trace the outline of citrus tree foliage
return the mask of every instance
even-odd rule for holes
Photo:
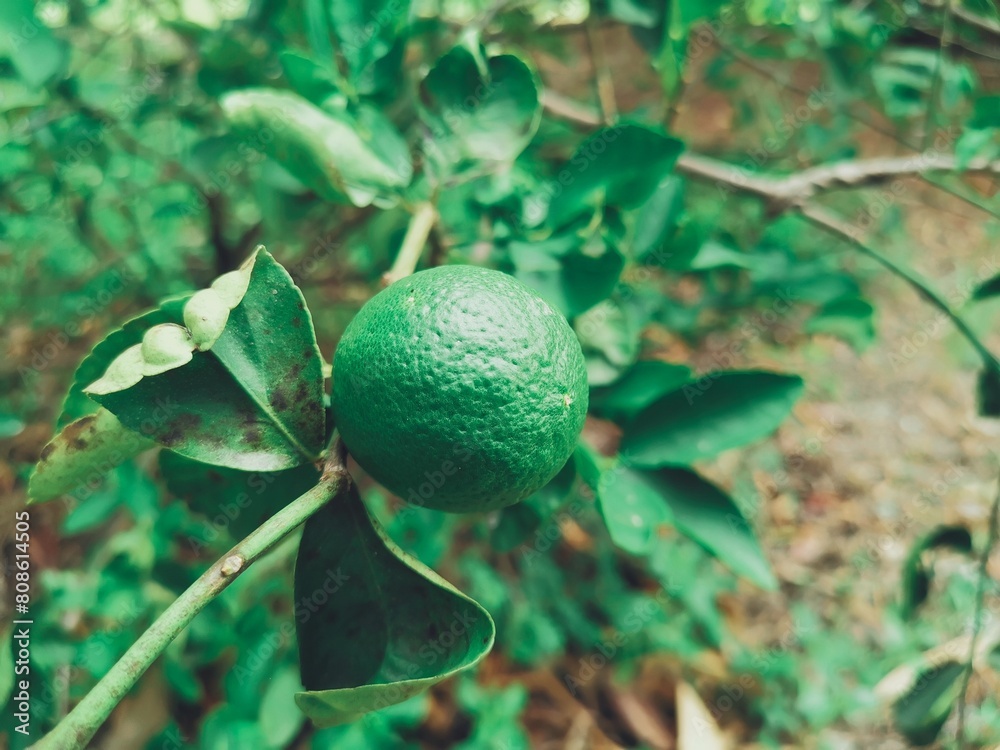
[[[64,694],[75,700],[114,664],[138,633],[217,557],[315,484],[336,428],[328,399],[332,345],[359,306],[413,249],[412,265],[463,263],[499,268],[529,286],[570,321],[586,356],[592,418],[617,437],[598,447],[584,437],[561,473],[528,500],[484,516],[458,517],[395,502],[369,481],[319,511],[276,557],[297,552],[293,585],[286,565],[250,567],[162,656],[162,676],[181,703],[213,707],[183,729],[173,718],[156,742],[188,735],[199,747],[285,747],[313,720],[312,748],[394,746],[425,717],[425,688],[477,665],[495,645],[515,664],[538,664],[603,643],[608,628],[630,636],[614,647],[625,659],[664,649],[685,657],[722,644],[727,628],[714,600],[740,578],[769,591],[780,585],[755,534],[755,505],[707,476],[716,456],[764,441],[781,427],[808,385],[796,374],[745,361],[744,344],[768,335],[779,317],[800,336],[835,336],[861,352],[874,343],[876,309],[842,259],[853,244],[929,297],[980,357],[982,413],[1000,414],[1000,365],[960,315],[962,307],[997,295],[1000,283],[988,275],[959,299],[947,299],[858,239],[879,218],[899,234],[894,182],[873,198],[845,197],[837,226],[810,202],[831,188],[883,184],[856,165],[794,183],[794,169],[853,160],[860,148],[859,108],[875,110],[902,144],[919,153],[944,189],[985,205],[957,175],[1000,158],[998,98],[984,93],[973,64],[914,37],[941,33],[941,9],[933,3],[646,1],[498,3],[365,0],[46,3],[11,0],[0,10],[0,168],[4,281],[19,284],[29,302],[3,297],[4,315],[30,304],[38,324],[54,327],[53,352],[96,330],[106,333],[69,379],[55,437],[42,451],[28,486],[32,502],[71,497],[61,532],[69,539],[131,519],[103,541],[87,571],[48,571],[37,627],[38,722],[55,724]],[[752,148],[705,157],[678,135],[686,82],[697,76],[730,99],[736,126],[765,118],[743,88],[746,70],[780,58],[809,64],[816,78],[791,107],[776,107]],[[899,729],[916,741],[932,742],[952,711],[966,661],[961,657],[913,671],[893,706]],[[528,745],[515,720],[526,698],[517,686],[493,693],[460,676],[456,697],[477,722],[466,747],[494,738],[510,748]],[[625,32],[654,95],[619,112],[597,36],[604,28]],[[946,527],[916,548],[907,563],[903,614],[917,618],[933,571],[922,555],[938,546],[973,551],[967,531]],[[596,76],[581,93],[544,79],[539,61],[553,56],[592,57]],[[665,330],[684,348],[723,328],[738,343],[698,369],[662,344]],[[990,4],[967,1],[956,15],[967,51],[990,43]],[[43,353],[19,374],[28,384],[48,373],[55,356]],[[803,728],[777,711],[765,732],[777,739]],[[557,546],[564,533],[581,526],[592,542]],[[70,638],[61,630],[68,617],[87,623]],[[497,560],[517,571],[513,583],[498,572]],[[571,692],[591,678],[566,675]],[[54,684],[68,663],[73,683]]]

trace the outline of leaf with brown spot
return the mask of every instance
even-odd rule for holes
[[[192,459],[219,466],[247,470],[274,471],[313,462],[321,456],[326,439],[325,417],[321,409],[311,408],[311,403],[323,404],[323,373],[311,317],[300,309],[304,299],[288,274],[264,248],[259,248],[241,271],[248,279],[245,293],[229,314],[225,326],[208,351],[195,350],[189,362],[157,374],[147,374],[123,389],[90,396],[115,414],[126,427],[149,434],[152,439]],[[295,329],[290,322],[293,317],[302,317],[303,325]],[[281,336],[268,336],[271,329],[283,332]],[[310,358],[301,358],[302,351],[312,351]]]
[[[69,492],[81,485],[103,476],[116,466],[155,445],[152,441],[124,427],[115,416],[105,409],[98,409],[95,413],[71,422],[42,449],[40,459],[29,481],[28,489],[29,503],[44,502]]]

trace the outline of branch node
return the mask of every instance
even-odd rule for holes
[[[222,563],[220,568],[220,572],[223,577],[230,577],[235,575],[241,571],[245,563],[245,559],[240,554],[234,554],[227,557]]]

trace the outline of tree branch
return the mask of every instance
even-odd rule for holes
[[[914,155],[847,160],[810,167],[794,173],[782,175],[754,172],[737,165],[690,151],[682,154],[676,164],[676,171],[697,178],[715,182],[737,191],[755,196],[785,207],[798,205],[822,193],[842,189],[855,189],[875,186],[900,178],[921,176],[931,172],[951,172],[1000,174],[1000,159],[973,159],[963,167],[955,154],[932,150]],[[587,128],[601,125],[602,118],[588,107],[546,90],[542,97],[543,107],[553,115]]]
[[[574,124],[588,128],[599,127],[603,122],[601,116],[589,107],[550,89],[544,87],[540,98],[544,109],[558,118],[568,121]]]
[[[808,168],[789,175],[775,175],[755,173],[725,162],[690,152],[681,155],[677,163],[677,170],[695,177],[707,179],[779,204],[798,205],[822,193],[834,190],[870,187],[904,177],[920,176],[930,172],[971,172],[1000,174],[1000,160],[976,159],[961,168],[955,155],[932,150],[910,156],[888,157],[840,161]]]
[[[295,530],[348,486],[350,478],[347,472],[342,444],[338,437],[330,448],[328,459],[319,483],[275,514],[218,560],[168,607],[68,715],[63,718],[51,732],[40,739],[28,750],[79,750],[86,746],[114,709],[163,651],[205,607],[253,563]]]
[[[855,249],[871,258],[905,281],[924,298],[951,320],[960,333],[974,348],[986,367],[1000,369],[1000,361],[983,343],[963,318],[954,311],[942,297],[907,270],[893,262],[865,244],[858,230],[825,209],[810,202],[811,198],[829,190],[867,187],[897,178],[921,175],[929,171],[959,171],[957,157],[951,154],[929,151],[912,156],[848,160],[809,168],[796,173],[780,176],[755,173],[732,164],[692,152],[683,153],[678,159],[675,168],[677,172],[701,179],[715,182],[726,189],[754,196],[766,201],[777,210],[796,210],[811,223],[849,242]],[[567,106],[563,100],[543,97],[543,104],[550,112],[588,126],[592,125],[592,117],[577,117],[577,106]],[[1000,160],[972,160],[963,171],[1000,173]]]

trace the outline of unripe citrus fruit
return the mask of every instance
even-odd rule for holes
[[[334,355],[333,404],[336,425],[347,448],[361,467],[394,493],[412,503],[446,511],[465,512],[501,508],[524,499],[552,479],[571,456],[584,422],[588,404],[587,374],[580,344],[565,318],[519,281],[501,272],[470,266],[444,266],[416,273],[387,287],[364,305],[346,329]]]

